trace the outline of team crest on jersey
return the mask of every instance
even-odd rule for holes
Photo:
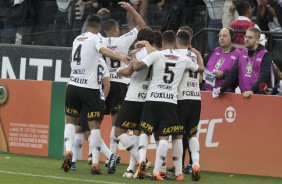
[[[253,64],[252,63],[248,63],[246,67],[246,74],[248,74],[248,75],[252,73],[253,69]]]
[[[178,57],[174,55],[164,55],[166,59],[171,60],[176,60],[180,57]]]
[[[222,68],[221,67],[223,64],[225,60],[226,59],[222,58],[218,60],[215,66],[215,70],[216,69]]]

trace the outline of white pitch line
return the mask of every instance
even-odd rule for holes
[[[67,180],[74,181],[86,182],[95,183],[112,184],[124,184],[126,183],[110,182],[94,180],[90,180],[78,179],[62,177],[53,176],[45,175],[41,175],[25,173],[21,173],[6,171],[0,170],[0,173],[10,174],[17,175],[29,176],[36,177],[48,178],[55,179]]]

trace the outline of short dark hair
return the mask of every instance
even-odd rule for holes
[[[236,37],[235,33],[233,29],[229,27],[225,28],[229,30],[229,32],[232,44],[235,40],[236,38]]]
[[[109,32],[109,31],[113,30],[114,27],[119,25],[118,24],[114,19],[109,19],[105,21],[102,23],[102,28],[105,33]]]
[[[162,37],[162,42],[164,43],[171,44],[175,44],[176,40],[175,32],[171,30],[170,30],[163,32]]]
[[[100,28],[101,26],[101,20],[100,16],[93,14],[91,14],[88,19],[87,24],[87,26],[94,28]]]
[[[257,28],[253,27],[249,28],[245,31],[250,31],[256,34],[254,35],[259,39],[261,35],[261,31]]]
[[[154,42],[154,33],[152,29],[148,27],[144,27],[146,28],[143,28],[139,31],[137,35],[137,39],[138,41],[142,40],[146,40],[147,41],[152,45]]]
[[[193,36],[193,29],[188,26],[182,26],[178,29],[181,31],[187,31],[189,34],[190,38],[194,37]]]
[[[190,44],[190,35],[187,31],[183,30],[181,31],[179,31],[176,35],[176,37],[180,45],[185,46],[191,45]]]
[[[158,31],[154,31],[154,43],[158,48],[162,48],[162,33]]]
[[[238,11],[239,16],[243,16],[246,15],[248,10],[250,9],[251,5],[249,1],[250,0],[233,0],[233,3],[236,7],[237,13]]]

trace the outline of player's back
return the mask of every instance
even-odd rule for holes
[[[98,51],[103,45],[103,43],[101,37],[89,32],[87,32],[83,34],[76,37],[73,43],[72,56],[71,69],[71,73],[70,80],[69,84],[77,86],[95,89],[99,89],[99,86],[97,80],[97,72],[98,60],[100,56],[99,51]]]
[[[179,85],[179,88],[178,99],[200,99],[200,86],[199,88],[200,73],[196,72],[191,71],[193,70],[187,69],[184,72],[183,76]],[[177,49],[177,52],[188,57],[189,58],[194,62],[197,63],[197,58],[196,54],[187,49]]]
[[[131,76],[130,84],[127,92],[125,100],[130,101],[135,101],[144,102],[145,100],[146,95],[150,79],[151,79],[151,75],[152,69],[151,67],[138,71],[135,71]],[[143,47],[136,55],[137,60],[140,61],[148,55],[148,53],[145,47]]]
[[[179,53],[172,49],[169,49],[152,53],[151,58],[147,57],[148,60],[153,60],[153,70],[152,79],[150,83],[148,92],[146,100],[151,101],[161,101],[173,103],[176,103],[177,97],[177,91],[179,83],[182,78],[183,73],[186,68],[191,68],[197,71],[198,65],[193,62],[188,58]]]
[[[137,33],[138,33],[137,29],[134,29],[129,32],[119,37],[102,37],[104,43],[106,47],[120,54],[127,55],[129,51],[129,49],[131,45],[135,40],[137,37]],[[128,84],[130,80],[129,78],[121,77],[117,76],[116,74],[116,70],[117,68],[126,66],[126,64],[118,60],[114,60],[109,58],[105,58],[105,60],[109,69],[111,81],[120,82]]]

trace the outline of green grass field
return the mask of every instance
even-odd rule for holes
[[[119,165],[115,174],[111,175],[105,174],[101,175],[90,175],[90,166],[84,161],[79,161],[77,164],[77,170],[66,173],[61,170],[60,167],[62,163],[62,159],[58,159],[42,157],[0,153],[0,184],[48,184],[52,183],[61,184],[74,184],[91,183],[112,184],[114,183],[119,184],[132,183],[136,184],[147,183],[153,183],[158,182],[148,179],[140,180],[123,178],[122,175],[126,168],[126,165]],[[265,177],[233,174],[209,172],[201,172],[201,180],[197,183],[206,184],[276,184],[282,184],[282,178]],[[181,183],[192,183],[191,179],[191,175],[185,175],[185,181]],[[104,164],[101,164],[102,172],[106,173],[106,168],[104,168]],[[162,182],[163,183],[177,183],[171,180]]]

